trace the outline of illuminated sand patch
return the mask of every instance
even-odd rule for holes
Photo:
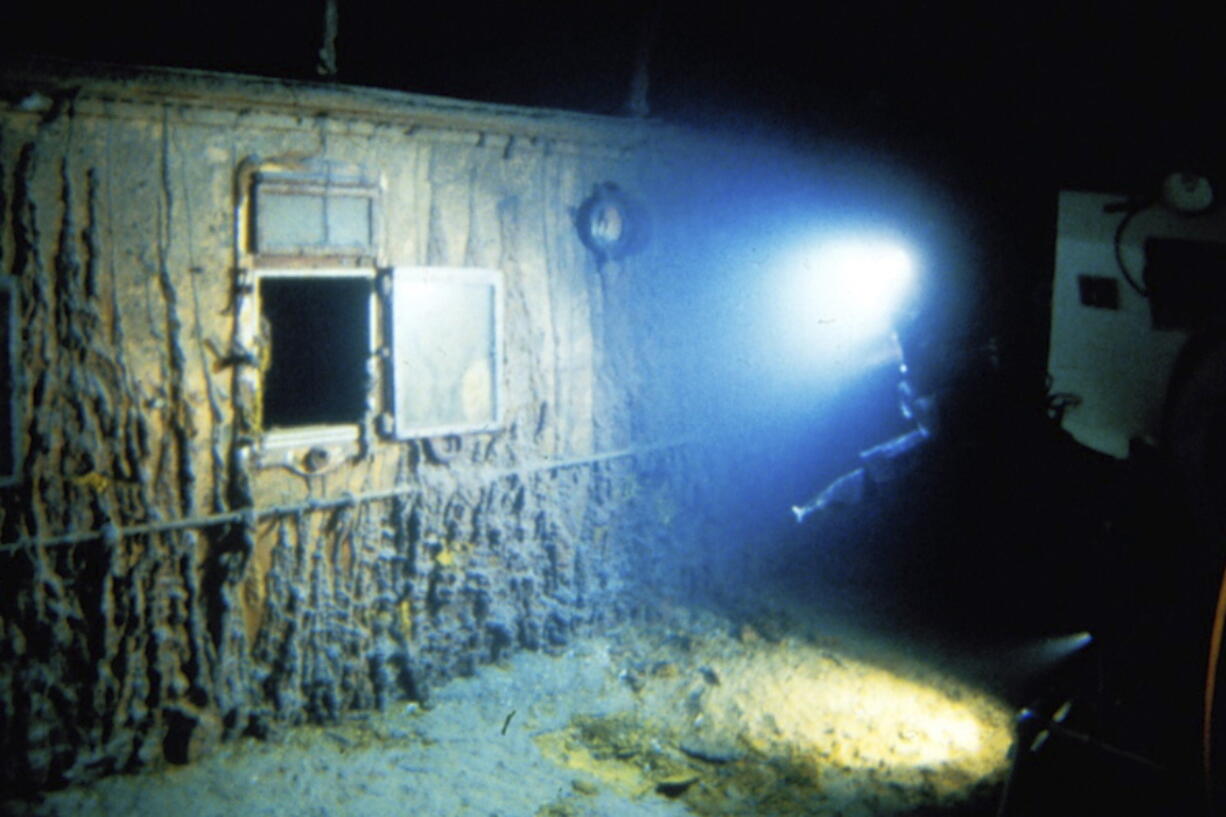
[[[726,618],[678,613],[681,625],[630,626],[576,642],[556,654],[523,652],[435,690],[428,706],[400,701],[381,713],[359,712],[330,725],[289,728],[261,740],[239,739],[191,765],[136,775],[114,775],[93,784],[49,793],[37,803],[0,802],[0,812],[31,817],[160,817],[171,814],[289,817],[323,813],[370,817],[394,814],[494,814],[545,817],[679,817],[684,814],[771,817],[814,815],[853,817],[896,814],[991,813],[1009,746],[1009,713],[991,699],[924,670],[890,670],[825,635],[801,639],[761,637],[744,627],[733,638]]]
[[[570,768],[591,774],[624,796],[673,796],[698,814],[883,814],[930,806],[956,805],[990,798],[1004,774],[1012,741],[1011,714],[1003,704],[942,676],[908,677],[825,647],[792,640],[771,644],[756,639],[746,643],[722,635],[694,638],[689,650],[654,649],[649,655],[628,661],[622,679],[636,688],[638,706],[613,713],[577,715],[566,729],[538,736],[536,743],[546,756]]]
[[[795,757],[810,759],[819,773],[834,768],[845,771],[868,770],[895,781],[933,784],[943,795],[1003,771],[1012,739],[1010,712],[1001,704],[948,681],[939,686],[906,679],[879,667],[813,647],[779,646],[725,659],[716,668],[722,682],[706,691],[699,728],[708,720],[713,731],[726,734],[734,732],[750,747],[764,753],[784,751]]]

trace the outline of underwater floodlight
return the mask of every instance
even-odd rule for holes
[[[1094,641],[1092,634],[1084,631],[1068,634],[1043,638],[1015,645],[1004,650],[1001,660],[1023,676],[1033,678],[1044,677],[1071,664],[1074,657],[1084,652]]]
[[[837,324],[874,329],[888,327],[911,286],[915,270],[912,255],[898,243],[869,239],[833,241],[816,248],[810,268],[811,273],[804,299],[813,311],[815,317]]]
[[[1058,661],[1070,656],[1089,646],[1094,641],[1092,636],[1087,630],[1071,634],[1046,639],[1039,648],[1039,652],[1042,657],[1050,661]]]
[[[771,328],[787,346],[788,357],[836,367],[839,371],[862,370],[894,348],[890,335],[915,287],[918,265],[915,255],[905,244],[890,236],[864,232],[830,233],[799,245],[790,255],[781,284],[780,323]]]
[[[1090,645],[1093,641],[1093,635],[1087,631],[1082,631],[1066,637],[1061,640],[1067,640],[1071,651],[1075,651]]]

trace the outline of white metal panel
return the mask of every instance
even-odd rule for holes
[[[400,439],[493,430],[502,426],[503,301],[501,272],[493,269],[435,267],[395,267],[391,275],[392,400],[395,434]]]
[[[1124,279],[1115,256],[1115,233],[1125,215],[1121,212],[1105,212],[1105,207],[1125,200],[1121,195],[1062,191],[1059,200],[1049,359],[1053,392],[1075,395],[1079,401],[1064,414],[1063,427],[1085,446],[1118,457],[1127,457],[1132,439],[1157,441],[1171,372],[1188,334],[1179,330],[1153,330],[1149,302]],[[1193,217],[1182,216],[1158,205],[1139,211],[1127,225],[1121,240],[1120,255],[1134,282],[1142,282],[1145,263],[1144,241],[1155,236],[1221,240],[1226,222],[1221,214]],[[1099,308],[1081,303],[1078,278],[1086,274],[1115,280],[1119,294],[1118,309]]]

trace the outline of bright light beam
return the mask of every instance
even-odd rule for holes
[[[1021,668],[1027,668],[1032,672],[1045,672],[1086,648],[1093,643],[1093,636],[1088,632],[1083,631],[1066,635],[1050,637],[1031,643],[1013,651],[1009,660],[1011,665]]]
[[[783,314],[787,341],[797,356],[815,361],[850,363],[873,357],[872,347],[886,342],[900,312],[914,289],[917,267],[913,254],[899,241],[884,237],[850,235],[845,237],[834,236],[799,251],[793,258],[788,275],[782,282]]]
[[[869,330],[887,329],[910,286],[914,275],[914,263],[909,253],[899,245],[866,240],[832,242],[819,248],[813,258],[808,292],[803,296],[817,319]]]
[[[947,679],[922,682],[861,661],[807,645],[792,644],[749,651],[731,658],[717,668],[721,683],[706,690],[703,699],[704,726],[722,734],[732,734],[763,754],[809,760],[820,773],[860,774],[910,790],[927,790],[947,797],[1004,772],[1013,740],[1012,715],[1001,702]]]

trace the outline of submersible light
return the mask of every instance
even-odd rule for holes
[[[778,287],[781,297],[777,321],[770,326],[771,335],[778,335],[788,347],[786,357],[792,361],[803,360],[842,371],[849,368],[859,370],[887,351],[895,351],[891,333],[915,287],[918,266],[915,253],[903,242],[891,236],[864,232],[832,232],[800,244],[788,255]]]
[[[1014,681],[1028,684],[1038,682],[1048,683],[1055,674],[1062,674],[1072,670],[1081,663],[1077,660],[1094,642],[1092,634],[1086,631],[1042,638],[1008,646],[995,653],[993,661],[1010,675]]]
[[[1037,646],[1035,658],[1040,662],[1047,663],[1056,663],[1079,652],[1093,643],[1093,637],[1087,630],[1071,634],[1047,639]]]
[[[828,241],[815,248],[809,266],[809,277],[800,298],[815,317],[854,330],[887,330],[913,282],[915,264],[911,253],[897,242],[871,238],[848,238]]]
[[[1089,645],[1093,642],[1093,635],[1086,630],[1068,635],[1049,639],[1045,646],[1046,650],[1058,656],[1070,655]]]
[[[1013,646],[1005,650],[1001,658],[1009,666],[1028,674],[1042,673],[1052,669],[1090,646],[1094,640],[1092,634],[1087,631],[1081,631],[1075,633],[1038,639]]]

